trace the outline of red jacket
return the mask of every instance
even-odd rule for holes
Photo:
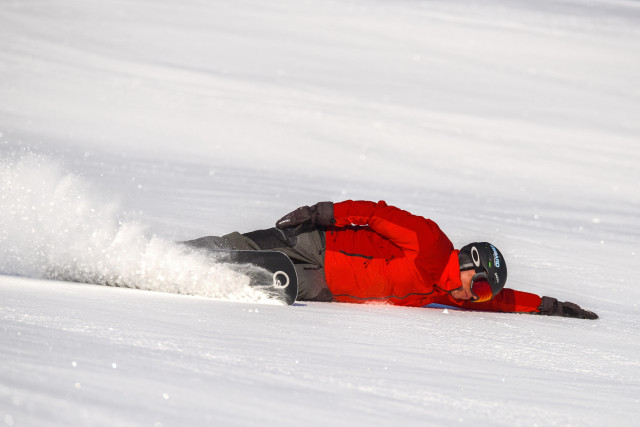
[[[421,306],[436,303],[480,310],[499,311],[536,311],[540,304],[540,296],[504,288],[493,300],[483,303],[475,303],[453,299],[448,292],[462,286],[459,272],[458,251],[454,249],[452,243],[435,222],[388,205],[383,201],[376,203],[364,201],[347,201],[334,204],[335,226],[326,230],[325,277],[336,302],[373,303],[378,302],[409,306]]]

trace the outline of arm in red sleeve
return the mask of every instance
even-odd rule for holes
[[[499,312],[515,312],[538,313],[541,302],[541,297],[535,294],[504,288],[501,292],[492,299],[486,302],[478,303],[456,300],[449,295],[448,302],[438,302],[442,304],[450,305],[472,310]]]
[[[387,207],[386,203],[383,201],[376,203],[368,201],[356,201],[348,200],[334,204],[334,217],[336,222],[335,227],[344,227],[352,224],[357,225],[368,225],[375,211],[380,208]]]
[[[388,206],[383,200],[377,203],[366,201],[353,201],[349,200],[334,204],[334,215],[337,227],[343,227],[349,225],[368,225],[373,231],[386,238],[404,250],[417,252],[430,246],[440,248],[448,255],[454,247],[435,222],[392,206]]]

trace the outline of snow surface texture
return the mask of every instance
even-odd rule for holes
[[[640,412],[640,291],[637,285],[640,203],[640,3],[635,1],[331,1],[121,1],[0,2],[0,424],[13,425],[478,425],[634,425]],[[282,307],[247,286],[248,276],[172,242],[201,236],[270,227],[283,214],[300,205],[345,198],[380,200],[434,219],[458,247],[475,240],[491,240],[509,261],[509,287],[576,302],[602,316],[598,321],[427,308],[308,303]],[[150,292],[69,282],[89,282],[158,291]]]

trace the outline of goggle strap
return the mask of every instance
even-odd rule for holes
[[[465,271],[470,270],[475,268],[474,264],[472,263],[465,263],[467,264],[462,264],[460,267],[460,271]]]
[[[479,278],[482,278],[488,281],[488,273],[485,271],[480,271],[482,272],[477,272],[472,278],[472,283]]]

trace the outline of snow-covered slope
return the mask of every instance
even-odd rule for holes
[[[640,2],[619,0],[457,1],[140,1],[0,2],[0,425],[286,425],[290,424],[457,425],[633,425],[640,402],[639,290],[637,285],[640,199]],[[246,286],[246,277],[175,245],[176,240],[270,227],[277,218],[299,205],[347,198],[385,201],[437,221],[457,247],[474,240],[491,240],[509,260],[509,287],[577,302],[602,316],[595,322],[521,315],[305,302],[291,307],[270,304]],[[120,284],[158,292],[76,284],[68,281]]]
[[[461,424],[584,425],[631,424],[637,405],[637,330],[617,330],[608,314],[601,323],[510,314],[482,314],[447,310],[309,303],[291,307],[215,302],[207,299],[85,285],[6,278],[2,280],[3,363],[1,392],[5,413],[12,416],[16,425],[62,424],[67,425],[303,425],[434,425]]]

